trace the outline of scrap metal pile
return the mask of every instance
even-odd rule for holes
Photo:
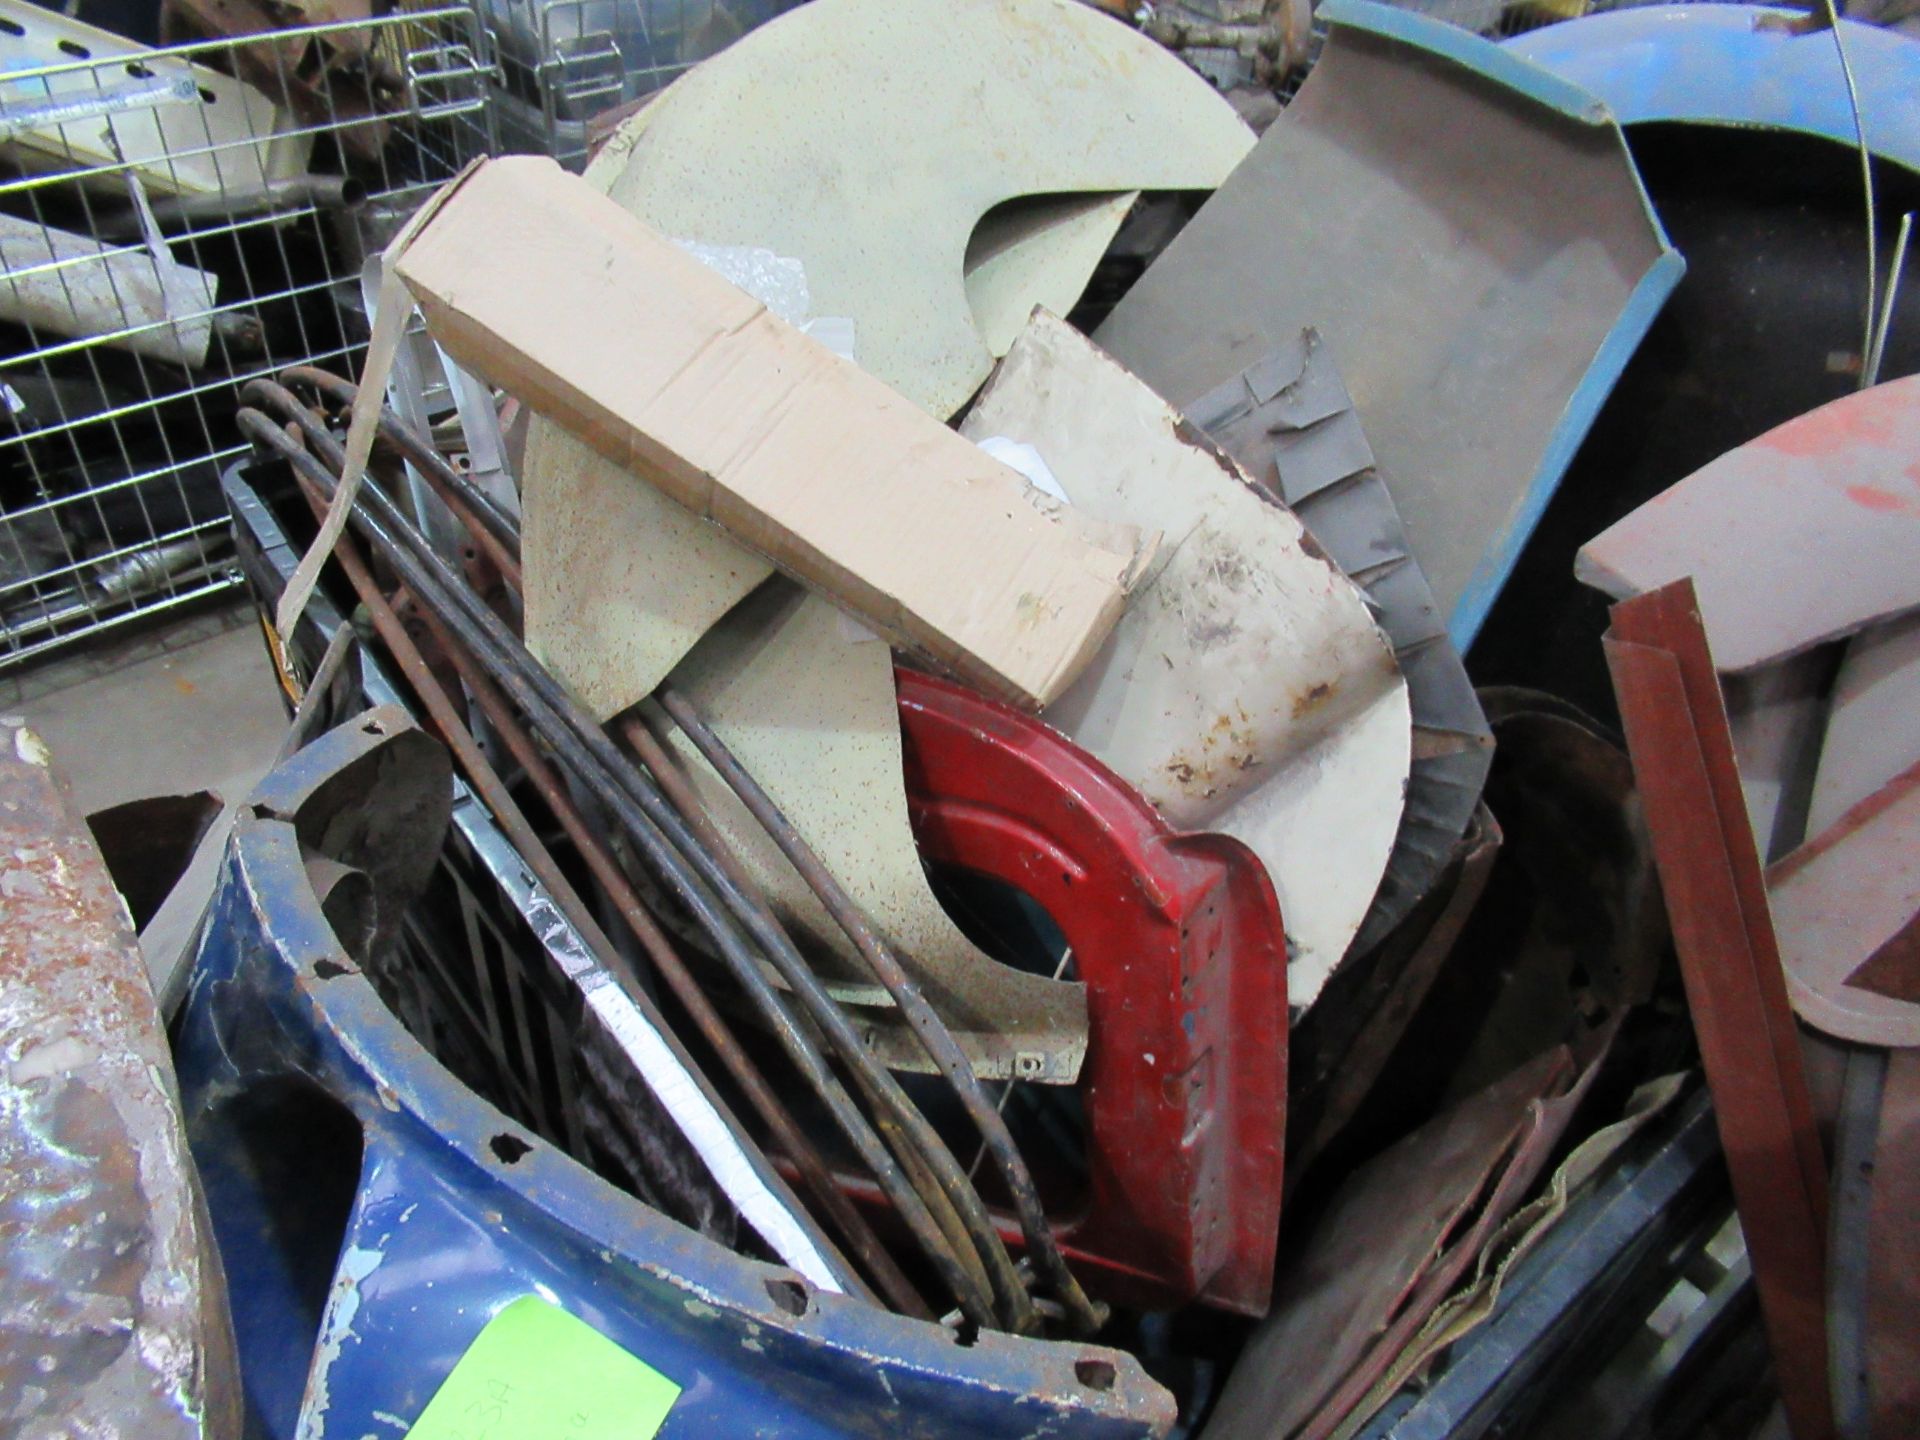
[[[1720,4],[1599,13],[1505,41],[1368,0],[1295,7],[1168,7],[1141,29],[1075,0],[813,0],[753,30],[622,119],[579,175],[532,155],[478,161],[427,201],[389,247],[358,381],[305,365],[245,384],[237,423],[254,454],[225,478],[240,550],[295,717],[289,753],[238,824],[175,1033],[188,1126],[225,1264],[248,1408],[264,1434],[453,1433],[531,1408],[593,1343],[638,1369],[610,1434],[1748,1435],[1778,1401],[1795,1437],[1904,1435],[1919,1421],[1913,1206],[1919,1181],[1920,378],[1920,328],[1898,215],[1920,195],[1920,40]],[[1314,53],[1299,90],[1257,136],[1206,78],[1201,56],[1262,83]]]

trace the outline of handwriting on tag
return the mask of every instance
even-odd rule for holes
[[[681,1391],[676,1384],[579,1319],[535,1296],[524,1296],[505,1307],[482,1329],[409,1431],[409,1440],[647,1440],[656,1434]]]

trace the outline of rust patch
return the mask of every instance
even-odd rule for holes
[[[1855,484],[1847,487],[1845,492],[1849,499],[1866,509],[1882,513],[1920,513],[1920,507],[1904,497],[1874,485],[1864,484]]]
[[[6,1241],[10,1303],[0,1331],[0,1432],[21,1419],[50,1433],[137,1435],[162,1440],[239,1432],[238,1381],[211,1245],[196,1208],[192,1167],[172,1087],[171,1061],[142,958],[121,900],[83,823],[73,810],[37,737],[15,720],[0,728],[0,1078],[0,1173],[0,1234]]]
[[[1306,716],[1323,705],[1337,693],[1338,685],[1336,681],[1324,681],[1316,683],[1303,693],[1296,696],[1292,704],[1292,717],[1297,720]]]
[[[1758,437],[1755,444],[1781,453],[1804,458],[1827,456],[1862,445],[1885,445],[1894,442],[1896,425],[1890,409],[1897,397],[1889,397],[1876,391],[1865,391],[1814,410]]]

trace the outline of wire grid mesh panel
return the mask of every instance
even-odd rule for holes
[[[505,148],[546,153],[573,169],[581,169],[598,141],[654,94],[700,60],[718,52],[750,30],[796,5],[800,0],[482,0],[495,39],[501,79],[497,118]]]
[[[475,9],[463,4],[421,8],[376,19],[147,47],[20,0],[0,0],[0,668],[81,636],[236,584],[218,472],[246,448],[231,423],[242,383],[305,360],[351,370],[367,330],[359,280],[363,264],[434,187],[494,144],[489,105],[490,51]],[[195,33],[204,0],[168,0],[162,24],[175,37]]]

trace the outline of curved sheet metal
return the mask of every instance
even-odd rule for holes
[[[237,825],[196,964],[178,1049],[190,1137],[205,1172],[215,1228],[235,1295],[243,1378],[256,1429],[279,1440],[349,1440],[410,1425],[490,1317],[530,1293],[573,1314],[681,1387],[660,1436],[772,1434],[795,1436],[1142,1436],[1163,1433],[1173,1419],[1172,1399],[1124,1352],[984,1333],[962,1346],[946,1331],[810,1285],[794,1271],[738,1256],[622,1192],[462,1084],[405,1029],[328,925],[306,870],[296,823],[249,810]],[[498,885],[525,884],[515,856],[475,804],[459,800],[452,823]],[[312,794],[327,778],[324,747],[296,754],[266,784],[279,794]],[[549,1085],[529,1059],[528,1086]]]
[[[1359,415],[1457,648],[1470,645],[1600,407],[1685,267],[1652,213],[1620,131],[1600,100],[1500,47],[1439,21],[1363,0],[1330,0],[1318,13],[1333,25],[1323,54],[1290,106],[1103,324],[1094,338],[1183,409],[1313,327],[1339,357]],[[1259,480],[1267,477],[1267,454],[1235,454]]]
[[[1211,86],[1143,34],[1072,0],[816,0],[765,26],[689,73],[615,133],[589,173],[617,201],[667,235],[711,244],[762,246],[801,261],[816,314],[851,318],[858,362],[940,419],[958,412],[992,367],[985,331],[1009,343],[1035,304],[1069,310],[1127,210],[1127,191],[1205,189],[1220,183],[1254,143],[1252,133]],[[1044,196],[1090,199],[1060,209]]]
[[[1155,394],[1065,322],[1041,312],[1014,345],[961,428],[977,444],[996,436],[1032,446],[1078,513],[1161,533],[1165,555],[1086,672],[1043,711],[1043,718],[1133,784],[1175,827],[1228,834],[1253,849],[1272,878],[1286,918],[1290,1003],[1309,1005],[1366,920],[1399,829],[1412,747],[1407,685],[1363,592],[1308,535],[1300,518],[1256,490],[1247,474]]]
[[[1920,377],[1910,376],[1840,398],[1775,428],[1706,465],[1593,538],[1577,554],[1575,573],[1581,581],[1619,600],[1689,577],[1697,588],[1701,614],[1720,671],[1743,674],[1920,608],[1920,482],[1914,460],[1920,453]]]
[[[1802,11],[1722,4],[1651,5],[1607,12],[1528,32],[1504,42],[1504,50],[1600,97],[1620,125],[1668,122],[1774,129],[1816,136],[1853,146],[1857,143],[1854,114],[1831,37],[1801,36],[1757,23],[1765,17],[1804,19]],[[1869,148],[1875,155],[1920,173],[1920,43],[1880,27],[1844,20],[1840,23],[1859,94],[1861,118]]]

